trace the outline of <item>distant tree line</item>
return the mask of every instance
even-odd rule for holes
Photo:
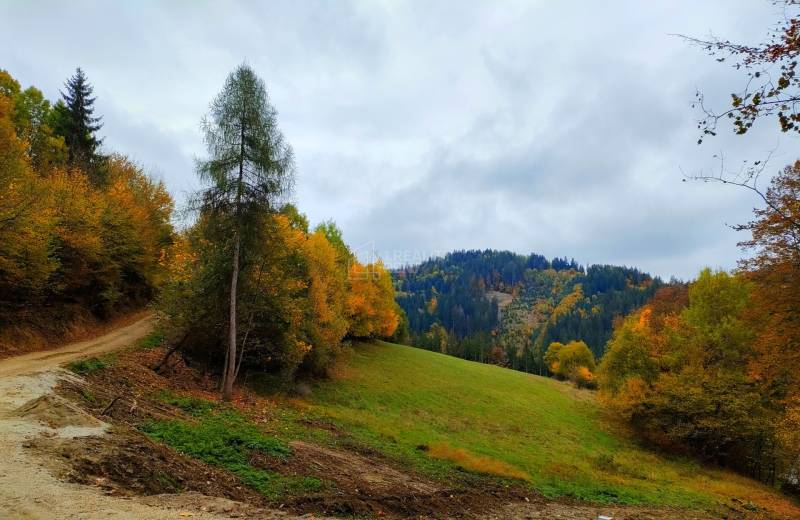
[[[612,266],[590,266],[586,269],[573,260],[558,258],[547,260],[542,254],[521,255],[506,251],[459,251],[409,267],[394,271],[398,302],[407,316],[410,343],[416,346],[482,362],[494,363],[529,372],[547,374],[549,370],[544,355],[551,342],[584,341],[597,358],[601,357],[612,331],[614,319],[625,315],[646,302],[661,282],[635,269]]]
[[[597,359],[602,357],[612,333],[615,320],[625,316],[645,303],[662,284],[661,280],[635,269],[608,265],[592,265],[587,268],[585,274],[580,274],[573,279],[575,285],[580,284],[584,298],[576,303],[568,312],[558,316],[554,323],[547,328],[543,343],[559,342],[566,343],[576,340],[585,342]]]

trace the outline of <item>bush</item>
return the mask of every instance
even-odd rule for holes
[[[584,341],[573,341],[565,345],[558,342],[551,343],[545,355],[545,360],[551,373],[560,379],[568,379],[580,387],[589,388],[595,388],[596,384],[593,372],[595,368],[594,356]]]
[[[594,375],[586,366],[578,366],[573,372],[570,379],[574,384],[580,388],[597,389],[597,384]]]

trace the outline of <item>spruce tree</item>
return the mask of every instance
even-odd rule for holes
[[[77,68],[75,73],[65,84],[65,91],[61,92],[63,105],[59,104],[55,108],[60,112],[57,131],[64,137],[68,150],[70,163],[84,168],[88,170],[98,162],[99,157],[97,151],[102,142],[95,134],[102,127],[101,118],[93,116],[96,97],[92,97],[93,89],[81,68]]]

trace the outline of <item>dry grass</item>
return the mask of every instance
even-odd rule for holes
[[[428,453],[431,457],[452,462],[466,470],[481,473],[502,477],[523,480],[529,482],[532,480],[529,474],[508,463],[490,457],[473,454],[462,448],[455,448],[444,442],[431,444],[428,449]]]

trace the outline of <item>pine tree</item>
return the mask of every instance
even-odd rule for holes
[[[55,108],[58,112],[58,120],[57,131],[64,137],[68,150],[70,163],[88,169],[96,163],[99,157],[97,151],[102,142],[95,134],[102,127],[101,118],[93,116],[96,97],[92,97],[93,89],[81,68],[77,68],[75,73],[65,84],[66,91],[61,92],[63,104],[59,103]]]
[[[229,75],[221,92],[211,104],[210,112],[203,122],[206,143],[210,158],[198,164],[200,178],[210,185],[201,195],[200,210],[214,216],[230,229],[232,269],[230,280],[229,335],[223,381],[223,398],[230,400],[234,381],[237,352],[237,289],[241,267],[240,258],[247,251],[249,234],[263,215],[278,209],[278,200],[291,191],[294,174],[293,153],[277,126],[277,114],[269,101],[264,83],[247,65],[242,65]]]

